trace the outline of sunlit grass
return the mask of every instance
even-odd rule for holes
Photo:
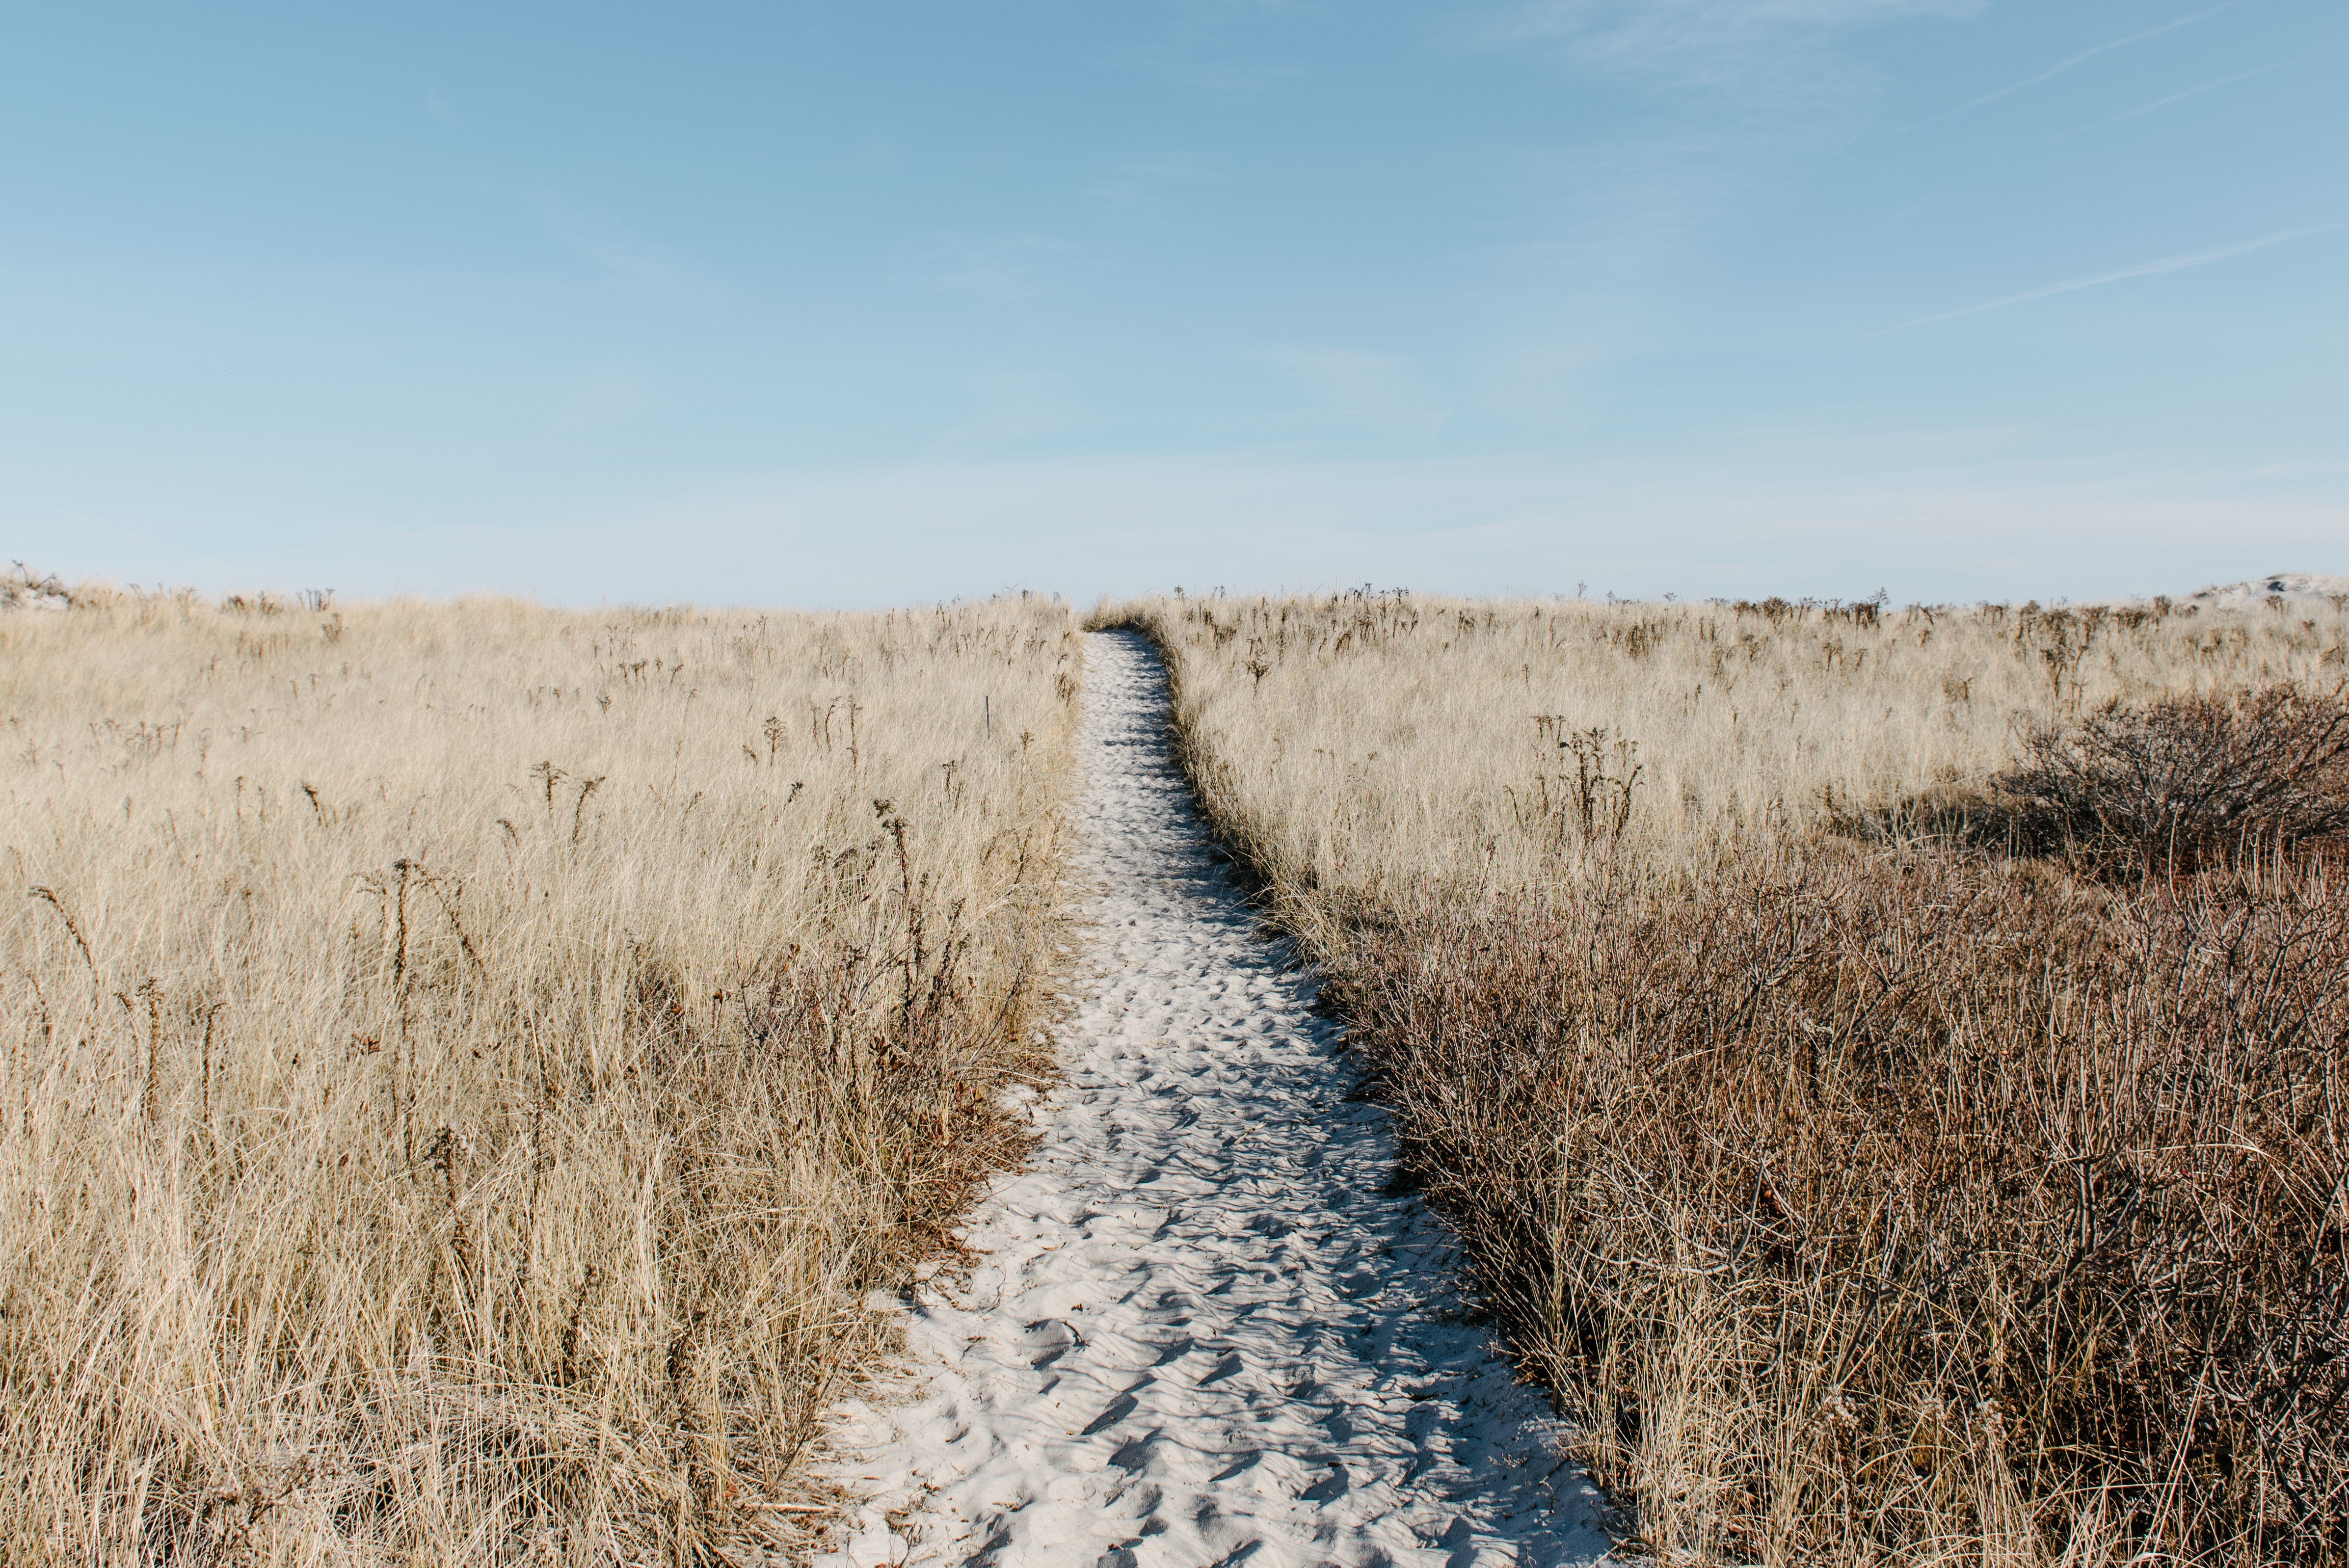
[[[332,604],[81,593],[70,612],[0,614],[0,1559],[10,1563],[679,1561],[794,1521],[823,1404],[886,1347],[860,1293],[904,1281],[983,1175],[1021,1149],[997,1090],[1041,1068],[1031,1020],[1059,964],[1059,882],[1080,642],[1057,603],[1020,599],[897,615],[550,612],[512,603]]]

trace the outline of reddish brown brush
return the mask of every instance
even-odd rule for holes
[[[2344,1333],[2349,1111],[2339,1097],[2349,1034],[2349,900],[2323,876],[2207,879],[2181,896],[2086,891],[2030,870],[1830,848],[1734,863],[1695,888],[1649,889],[1618,878],[1564,903],[1452,911],[1361,932],[1340,971],[1342,1004],[1404,1120],[1416,1172],[1461,1224],[1520,1345],[1586,1416],[1600,1475],[1630,1495],[1657,1547],[1769,1558],[1923,1553],[1969,1537],[2025,1562],[2094,1544],[2221,1559],[2278,1560],[2337,1549],[2349,1511],[2349,1333]]]
[[[2023,764],[1997,780],[2024,843],[2065,850],[2135,873],[2170,876],[2349,830],[2349,707],[2339,688],[2323,693],[2286,681],[2240,694],[2180,696],[2136,706],[2115,700],[2076,723],[2044,726],[2032,734]]]

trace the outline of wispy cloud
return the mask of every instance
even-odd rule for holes
[[[423,102],[423,111],[426,117],[441,125],[453,126],[464,124],[466,117],[442,96],[438,88],[429,88]]]
[[[639,377],[619,369],[601,368],[581,372],[558,387],[550,415],[554,427],[569,431],[601,431],[621,428],[652,408],[655,401],[650,389]]]
[[[2111,272],[2079,278],[1957,309],[1921,317],[1884,329],[1878,335],[1984,313],[2117,282],[2181,271],[2261,251],[2313,234],[2340,230],[2349,225],[2336,222],[2287,231],[2232,245],[2167,257]]]
[[[1208,170],[1201,160],[1186,153],[1126,160],[1113,165],[1088,187],[1088,193],[1108,206],[1152,211],[1164,207],[1176,191],[1195,188],[1210,181]]]
[[[1485,35],[1495,43],[1553,41],[1568,44],[1583,61],[1643,74],[1670,74],[1716,81],[1764,67],[1778,46],[1889,21],[1922,16],[1963,16],[1982,9],[1980,0],[1543,0],[1509,10]]]
[[[1180,0],[1154,8],[1160,24],[1126,52],[1131,63],[1152,75],[1195,89],[1221,94],[1257,94],[1282,88],[1308,77],[1309,71],[1293,62],[1268,57],[1263,51],[1269,25],[1290,8],[1280,0]]]
[[[1700,126],[1744,150],[1767,153],[1846,145],[1878,119],[1887,79],[1884,70],[1856,46],[1858,36],[1883,26],[1928,21],[1961,22],[1982,11],[1988,0],[1531,0],[1508,6],[1469,36],[1474,45],[1547,56],[1576,75],[1599,77],[1655,98],[1690,130]]]
[[[1048,261],[1068,248],[1061,242],[1040,233],[1020,232],[993,235],[953,235],[940,242],[941,263],[935,274],[936,284],[948,292],[965,295],[999,309],[1044,294],[1043,270]]]
[[[553,194],[542,192],[534,203],[542,225],[554,238],[628,291],[649,298],[668,301],[712,299],[717,292],[671,252],[597,215],[582,211]]]
[[[1583,40],[1599,51],[1620,57],[1667,56],[1713,49],[1763,34],[1840,30],[1905,16],[1967,14],[1980,7],[1964,0],[1541,0],[1510,11],[1494,30],[1496,37],[1565,37]]]
[[[1408,360],[1392,354],[1342,349],[1290,347],[1270,351],[1263,356],[1289,376],[1309,397],[1318,416],[1341,425],[1370,429],[1395,436],[1429,436],[1440,429],[1451,415],[1424,390]]]
[[[2282,69],[2297,61],[2281,61],[2229,75],[2166,96],[2114,115],[2059,132],[2052,140],[2086,133],[2147,115],[2176,103],[2226,87]]]
[[[1523,594],[1572,592],[1576,580],[1637,595],[1864,593],[1881,583],[1903,599],[2102,597],[2242,578],[2276,562],[2324,561],[2349,517],[2335,487],[2182,478],[2139,452],[2079,453],[2048,463],[1992,438],[1959,453],[1852,448],[1835,437],[1775,431],[1753,441],[1694,441],[1663,455],[1317,460],[1279,454],[936,463],[749,480],[723,490],[580,509],[490,545],[479,528],[445,542],[403,535],[398,560],[474,573],[474,584],[512,579],[591,604],[616,581],[638,595],[734,599],[777,589],[837,604],[905,604],[1004,583],[1063,591],[1076,600],[1177,583],[1308,589],[1370,580],[1431,592]],[[637,542],[650,527],[667,544],[649,562]]]
[[[1057,373],[998,366],[968,376],[963,387],[968,402],[963,418],[931,438],[926,454],[932,459],[962,459],[1010,453],[1081,427],[1089,413],[1082,397]]]
[[[2171,20],[2155,27],[2099,45],[2078,53],[2025,78],[1942,112],[1896,129],[1895,135],[1930,127],[2013,96],[2059,77],[2098,57],[2152,39],[2245,4],[2248,0],[2225,0],[2224,4]]]
[[[1225,94],[1249,94],[1268,92],[1305,78],[1309,73],[1302,67],[1279,62],[1249,60],[1226,61],[1166,60],[1159,67],[1168,77],[1189,87]]]

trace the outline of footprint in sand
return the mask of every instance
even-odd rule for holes
[[[1395,1143],[1385,1112],[1353,1097],[1359,1079],[1283,948],[1265,941],[1207,838],[1166,744],[1164,671],[1140,636],[1101,633],[1089,638],[1087,706],[1081,742],[1092,950],[1085,997],[1061,1048],[1066,1079],[1037,1109],[1042,1146],[978,1208],[965,1239],[983,1261],[967,1282],[932,1284],[905,1314],[912,1370],[897,1401],[848,1406],[836,1431],[837,1478],[866,1501],[854,1533],[824,1568],[901,1562],[1029,1568],[1206,1568],[1597,1563],[1607,1552],[1600,1496],[1559,1453],[1561,1431],[1543,1395],[1517,1382],[1489,1332],[1464,1324],[1454,1285],[1457,1246],[1417,1199],[1390,1191]]]

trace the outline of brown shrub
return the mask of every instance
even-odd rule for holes
[[[2281,846],[2349,830],[2349,706],[2339,690],[2319,694],[2292,682],[2237,694],[2172,696],[2137,707],[2116,700],[2075,723],[2040,727],[2028,738],[2023,762],[1996,781],[2024,844],[2066,850],[2137,874],[2175,875],[2210,863],[2230,863],[2264,846]]]
[[[1588,1455],[1662,1554],[1791,1561],[1967,1556],[2022,1563],[2151,1552],[2248,1563],[2338,1554],[2348,1516],[2349,1109],[2340,1099],[2349,1023],[2349,899],[2321,874],[2218,875],[2130,893],[2077,883],[2050,869],[1832,846],[1775,848],[1665,887],[1617,865],[1526,900],[1356,923],[1335,961],[1337,997],[1402,1116],[1414,1171],[1458,1222],[1520,1349],[1588,1420]]]

